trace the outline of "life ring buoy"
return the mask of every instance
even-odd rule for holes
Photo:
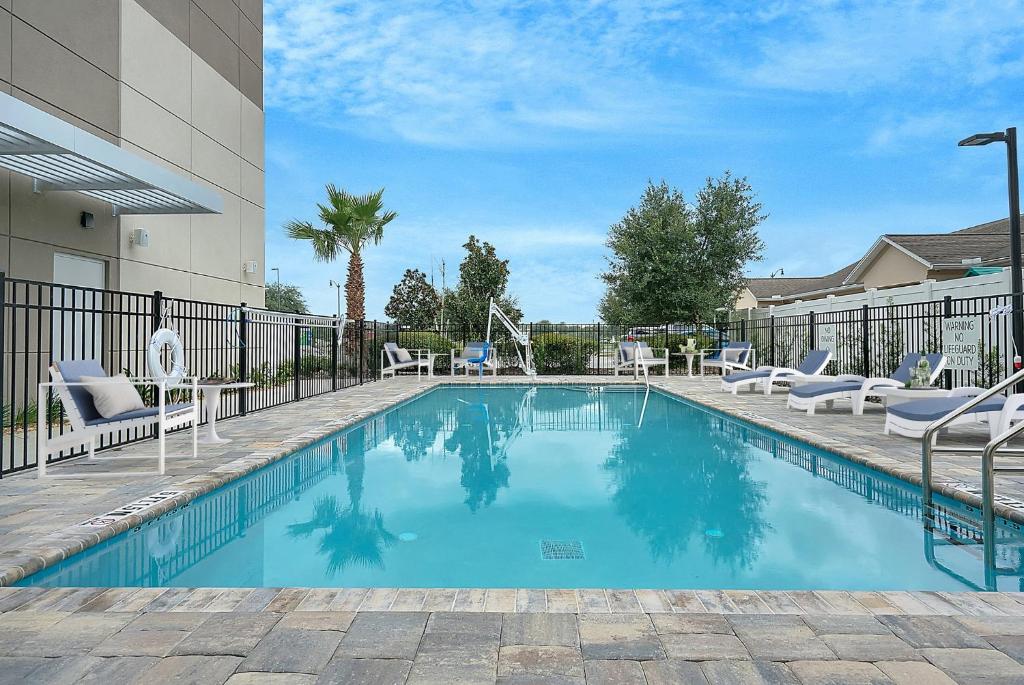
[[[180,381],[185,375],[184,352],[183,346],[179,337],[173,330],[166,328],[159,328],[151,337],[147,352],[147,365],[151,376],[156,379],[166,381],[172,384]],[[171,346],[171,368],[169,372],[163,368],[162,353],[165,346]]]

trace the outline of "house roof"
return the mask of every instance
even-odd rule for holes
[[[846,278],[857,264],[853,263],[827,276],[809,277],[754,278],[748,279],[747,287],[757,299],[769,299],[777,295],[783,298],[788,298],[846,286],[853,288],[855,284],[846,284]]]
[[[880,236],[860,260],[828,275],[817,277],[771,278],[748,278],[747,287],[758,300],[768,300],[774,296],[789,299],[831,290],[836,292],[860,286],[859,279],[880,252],[889,247],[895,248],[931,270],[1000,265],[1009,261],[1009,218],[1004,218],[951,232],[916,234],[887,234]],[[980,262],[964,263],[979,258]]]

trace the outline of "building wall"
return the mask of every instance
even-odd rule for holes
[[[163,290],[167,296],[232,303],[264,304],[264,205],[262,75],[262,4],[258,0],[0,0],[0,90],[218,191],[225,201],[222,215],[112,216],[110,206],[76,193],[32,193],[30,178],[7,172],[0,173],[0,267],[12,276],[44,280],[53,278],[53,252],[66,252],[105,260],[109,287],[131,291]],[[128,235],[136,227],[146,227],[151,237],[149,248],[129,245]],[[96,227],[87,231],[78,226],[81,211],[94,213]],[[256,260],[258,273],[243,274],[242,262]]]
[[[864,284],[865,288],[883,288],[920,282],[928,278],[928,271],[927,266],[888,244],[868,266],[859,280]]]

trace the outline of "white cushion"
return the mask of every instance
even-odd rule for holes
[[[621,349],[624,361],[633,361],[634,357],[635,347],[633,346],[629,346],[625,347],[621,347]]]
[[[407,363],[413,361],[412,357],[408,350],[401,348],[397,348],[394,353],[395,357],[397,363]]]
[[[145,408],[145,404],[137,390],[123,373],[112,377],[98,377],[82,376],[80,380],[86,384],[85,388],[92,395],[93,401],[98,412],[103,418],[110,418],[127,412]]]

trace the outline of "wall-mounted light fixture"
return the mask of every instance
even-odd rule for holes
[[[143,228],[134,228],[129,234],[129,245],[133,245],[137,247],[144,248],[149,247],[150,241],[150,235],[147,229]]]
[[[80,215],[80,226],[85,229],[90,229],[94,228],[95,222],[93,214],[89,212],[83,211]]]
[[[249,260],[242,263],[242,271],[247,274],[253,274],[257,273],[258,269],[258,262],[255,260]]]

